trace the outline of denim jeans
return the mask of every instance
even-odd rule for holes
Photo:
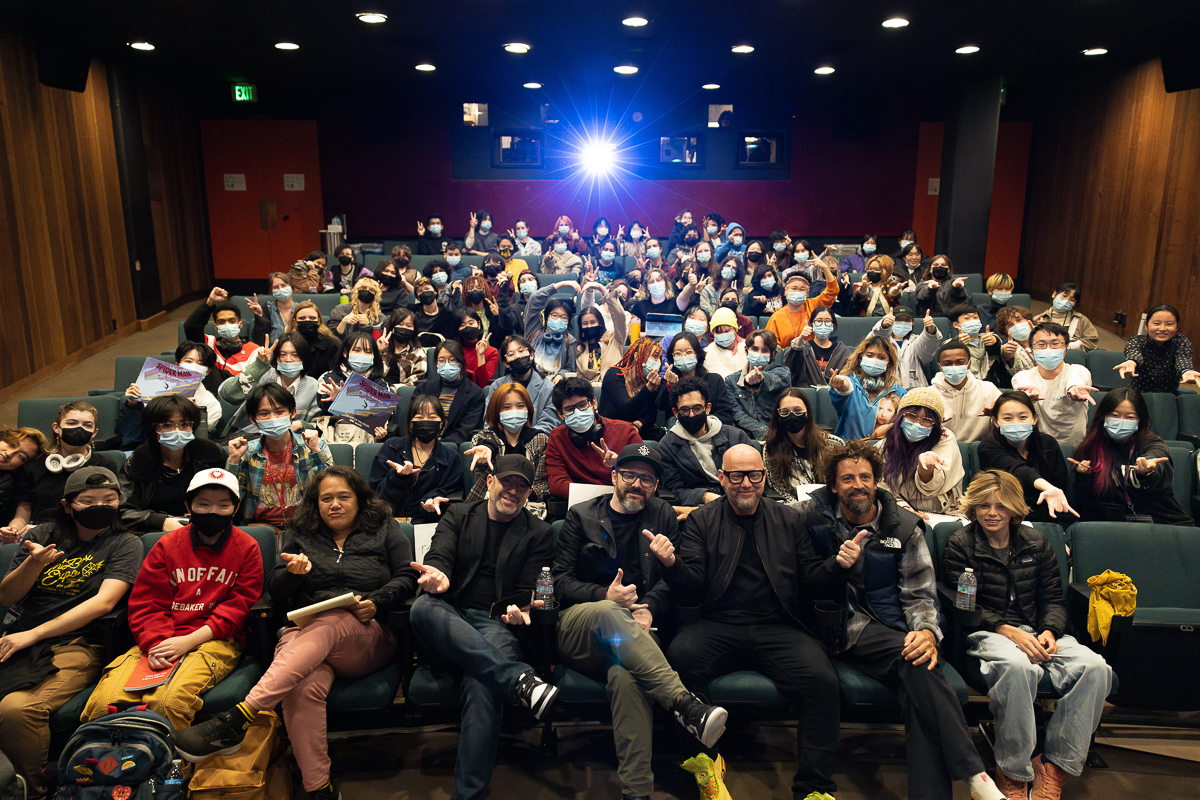
[[[1043,664],[1035,664],[1008,638],[998,633],[980,631],[968,635],[968,655],[981,659],[981,671],[989,687],[990,707],[996,718],[995,760],[1006,776],[1017,781],[1033,780],[1031,761],[1036,743],[1035,700],[1039,681],[1046,674],[1061,697],[1047,727],[1045,757],[1071,775],[1080,776],[1093,734],[1100,723],[1105,699],[1111,690],[1112,671],[1101,656],[1068,635],[1058,639],[1058,655]]]
[[[512,631],[498,619],[490,619],[487,611],[457,608],[436,595],[422,594],[415,602],[410,613],[410,624],[422,645],[430,649],[439,660],[451,662],[463,668],[462,697],[464,703],[455,772],[456,790],[452,800],[484,800],[493,769],[502,722],[504,701],[512,696],[517,677],[532,668],[521,660],[520,644]]]

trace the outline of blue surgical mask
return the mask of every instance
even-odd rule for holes
[[[1053,300],[1053,306],[1056,311],[1060,313],[1066,313],[1072,310],[1074,303],[1065,299],[1060,296],[1056,296]]]
[[[528,234],[527,230],[516,230],[515,234],[518,239],[523,240],[527,238]]]
[[[689,372],[696,368],[698,361],[697,355],[693,355],[677,356],[674,361],[674,366],[676,370],[683,372]]]
[[[698,337],[698,338],[703,336],[707,330],[707,325],[703,320],[689,319],[684,322],[684,330]]]
[[[651,375],[657,373],[661,366],[661,362],[654,360],[647,360],[643,365],[643,369],[644,373],[647,378]]]
[[[960,323],[962,331],[972,338],[976,338],[981,331],[983,326],[980,320],[967,320]]]
[[[483,232],[487,232],[491,230],[492,226],[492,222],[489,220],[485,220],[480,222],[479,226]]]
[[[218,336],[222,339],[229,341],[235,340],[239,337],[241,328],[240,324],[232,323],[215,326]]]
[[[726,266],[722,268],[721,273],[721,277],[725,280],[733,280],[736,275],[736,271],[735,268]]]
[[[456,362],[451,361],[443,363],[437,365],[437,372],[440,378],[447,381],[454,381],[458,379],[461,373],[461,366]]]
[[[795,259],[797,263],[803,263],[808,261],[811,255],[806,251],[796,251],[795,255]]]
[[[771,277],[766,277],[761,280],[760,284],[763,290],[767,291],[771,291],[776,286],[776,282],[775,278]]]
[[[554,253],[561,255],[567,253],[567,244],[563,242],[557,242],[554,246]]]
[[[771,359],[769,354],[751,351],[747,353],[747,361],[752,366],[761,368],[767,366]]]
[[[538,287],[536,281],[524,281],[520,287],[520,292],[522,295],[527,297],[531,295],[536,291]]]
[[[949,365],[941,367],[941,370],[946,380],[953,385],[957,385],[965,379],[969,371],[969,365]]]
[[[500,412],[499,417],[501,424],[508,430],[512,432],[516,432],[524,427],[528,420],[528,412],[524,410],[514,409]]]
[[[717,234],[719,229],[716,225],[711,225],[706,227],[706,232],[711,236]]]
[[[435,236],[440,236],[443,230],[443,226],[439,224],[432,224],[429,227],[429,232]]]
[[[706,250],[696,253],[696,259],[698,263],[708,263],[711,259],[712,253]]]
[[[904,435],[907,440],[914,443],[921,441],[929,437],[932,432],[932,428],[927,428],[914,421],[904,417],[901,421],[901,428]]]
[[[257,426],[264,436],[268,438],[275,439],[282,436],[290,430],[292,421],[289,417],[282,417],[278,418],[257,421]]]
[[[434,285],[439,287],[444,286],[448,279],[448,275],[444,272],[436,272],[431,276],[431,280]]]
[[[446,258],[447,264],[453,267],[458,266],[461,262],[461,256],[447,256]]]
[[[786,243],[782,242],[776,242],[771,246],[775,252],[783,252],[786,248]]]
[[[822,322],[818,323],[814,323],[812,327],[815,335],[822,339],[827,339],[831,336],[835,329],[834,323],[829,322]]]
[[[1009,441],[1015,444],[1019,443],[1027,439],[1033,431],[1033,423],[1009,423],[997,425],[1001,434]]]
[[[367,373],[374,365],[375,361],[374,357],[370,355],[352,353],[347,356],[347,362],[351,370],[360,373]]]
[[[860,367],[864,373],[870,376],[878,376],[883,374],[886,370],[888,362],[886,360],[869,357],[864,357],[860,359]]]
[[[662,250],[658,247],[648,247],[646,251],[647,256],[651,259],[655,259],[659,258]]]
[[[608,235],[609,231],[608,227],[600,227],[595,230],[596,235],[600,237],[604,237]]]
[[[571,230],[569,226],[565,225],[560,225],[557,230],[559,234],[564,236],[569,235]]]
[[[786,298],[789,304],[796,305],[801,304],[805,299],[805,294],[798,291],[788,291],[786,294]]]
[[[616,253],[613,251],[609,251],[605,250],[600,252],[601,259],[606,263],[612,263],[615,259]]]
[[[723,348],[728,348],[734,343],[735,337],[735,332],[723,332],[714,335],[714,340],[717,345]]]
[[[289,362],[277,361],[275,368],[277,372],[285,377],[294,377],[302,372],[304,368],[303,362],[298,361],[294,362]]]
[[[1124,442],[1137,432],[1139,424],[1138,420],[1130,420],[1107,417],[1103,423],[1106,431],[1115,441]]]
[[[547,330],[551,335],[560,336],[567,330],[568,325],[567,321],[558,317],[550,317],[547,321]]]
[[[272,297],[279,301],[286,301],[292,296],[293,292],[292,288],[289,286],[284,286],[272,291]]]
[[[902,338],[907,336],[912,332],[913,326],[912,322],[898,321],[893,324],[892,330],[895,337]]]
[[[1004,291],[998,291],[993,293],[992,294],[992,298],[997,304],[1002,305],[1006,304],[1012,298],[1012,292]]]
[[[193,433],[189,431],[176,430],[163,434],[159,434],[159,440],[162,445],[173,451],[177,451],[182,449],[195,439]]]
[[[1043,350],[1033,350],[1034,359],[1038,365],[1047,370],[1052,370],[1056,368],[1064,361],[1065,350],[1061,349],[1047,349]]]
[[[661,300],[665,297],[666,291],[666,287],[665,283],[654,283],[648,285],[648,289],[651,296],[656,302]]]
[[[569,428],[577,433],[584,433],[591,429],[595,421],[593,408],[589,406],[584,408],[574,410],[565,415],[565,423]]]
[[[1031,330],[1031,325],[1027,322],[1023,321],[1010,327],[1009,332],[1013,339],[1023,342],[1029,338]]]
[[[864,254],[872,254],[876,252],[876,245],[872,244],[863,244],[862,249]]]

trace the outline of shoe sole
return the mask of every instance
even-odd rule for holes
[[[715,707],[704,722],[703,729],[698,731],[694,730],[686,724],[679,712],[675,713],[676,718],[683,727],[694,735],[705,748],[711,748],[721,737],[724,733],[729,712],[720,707]]]
[[[235,745],[214,751],[205,755],[197,756],[186,752],[178,746],[174,749],[182,758],[190,763],[200,763],[213,756],[224,755],[232,755],[240,750],[242,743],[240,742]]]
[[[558,688],[550,684],[546,684],[547,690],[543,695],[540,701],[530,708],[536,719],[540,720],[542,716],[550,707],[554,702],[558,693]]]

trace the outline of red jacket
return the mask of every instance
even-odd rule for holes
[[[547,472],[551,495],[561,499],[568,499],[570,483],[601,485],[611,485],[612,469],[604,466],[602,457],[590,446],[582,450],[574,445],[569,438],[569,429],[561,424],[550,433],[546,453]],[[609,449],[618,453],[629,443],[639,443],[643,441],[636,428],[629,422],[601,417],[604,427],[603,439]]]
[[[262,558],[258,545],[251,536],[236,527],[220,551],[205,547],[193,548],[189,525],[163,535],[147,555],[135,581],[128,603],[129,626],[142,652],[146,652],[166,638],[187,635],[206,625],[212,630],[214,640],[231,639],[243,644],[251,606],[260,598],[263,588]]]

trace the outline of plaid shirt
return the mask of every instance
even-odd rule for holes
[[[242,501],[236,524],[246,524],[254,521],[259,500],[259,492],[267,466],[267,458],[263,451],[265,439],[260,438],[249,443],[247,451],[239,463],[226,463],[226,470],[236,476]],[[333,464],[331,452],[325,440],[320,440],[320,450],[314,453],[307,447],[301,434],[293,432],[293,462],[297,486],[302,488],[310,477]]]

